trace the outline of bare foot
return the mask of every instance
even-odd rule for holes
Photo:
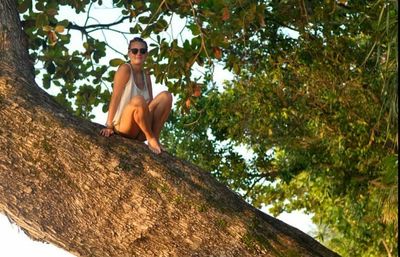
[[[167,147],[162,144],[161,144],[159,139],[157,139],[158,144],[161,150],[161,152],[166,152],[167,151]]]
[[[161,151],[166,152],[167,150],[167,149],[164,145],[160,144],[160,147]]]
[[[148,146],[151,151],[157,154],[160,154],[161,152],[161,148],[159,144],[157,139],[155,138],[149,138],[151,139],[147,139]]]

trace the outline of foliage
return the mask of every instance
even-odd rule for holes
[[[345,256],[392,256],[397,254],[397,203],[397,149],[397,81],[397,9],[393,2],[375,1],[342,6],[338,4],[327,5],[323,2],[308,4],[307,26],[303,26],[301,10],[297,15],[284,4],[273,1],[264,16],[276,23],[256,33],[257,37],[249,38],[245,45],[231,45],[229,51],[235,53],[243,53],[246,60],[240,67],[241,71],[233,81],[226,83],[222,93],[215,90],[208,92],[205,99],[197,102],[197,109],[182,118],[171,120],[169,134],[178,139],[165,138],[168,144],[179,150],[174,153],[198,163],[246,197],[256,206],[272,204],[271,212],[276,215],[284,211],[301,210],[314,214],[313,221],[318,225],[317,238]],[[245,145],[254,152],[253,160],[248,161],[231,151],[234,145]],[[290,37],[278,31],[282,24],[297,29],[300,37]],[[204,144],[204,139],[197,136],[205,131],[216,138],[211,146]],[[188,131],[183,134],[175,135],[176,131]]]
[[[397,254],[397,171],[398,134],[397,75],[398,67],[397,36],[397,0],[356,1],[334,0],[301,1],[197,0],[145,1],[113,0],[114,8],[120,8],[122,17],[115,24],[130,20],[130,32],[151,39],[151,58],[147,64],[158,82],[166,85],[178,98],[177,105],[161,137],[171,153],[191,161],[210,171],[219,179],[241,194],[258,207],[271,204],[273,214],[300,209],[313,214],[313,220],[318,226],[317,238],[345,256],[393,256]],[[43,80],[43,87],[55,86],[61,89],[56,99],[77,115],[90,119],[93,106],[103,104],[106,111],[110,93],[104,86],[112,81],[113,68],[126,60],[126,56],[108,61],[111,67],[100,64],[111,47],[108,43],[92,36],[93,31],[110,29],[114,24],[77,25],[72,21],[58,19],[59,6],[69,6],[89,17],[93,3],[102,4],[101,0],[86,1],[64,0],[39,1],[17,0],[32,57]],[[184,19],[186,31],[190,31],[191,37],[167,39],[163,33],[169,29],[171,18],[174,14]],[[235,74],[235,79],[225,83],[222,91],[212,81],[214,63],[219,63]],[[68,50],[71,30],[82,32],[84,52]],[[249,158],[245,158],[236,152],[239,145],[254,154]],[[199,79],[194,71],[200,66],[206,73]]]

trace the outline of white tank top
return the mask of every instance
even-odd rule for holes
[[[122,113],[125,107],[130,101],[134,96],[139,95],[143,96],[146,102],[150,102],[150,97],[148,89],[147,80],[145,75],[143,71],[142,70],[142,74],[144,82],[144,88],[142,89],[138,88],[134,81],[133,72],[131,66],[132,65],[127,64],[130,68],[130,78],[126,84],[119,104],[116,112],[112,122],[115,127],[118,123],[119,124]]]

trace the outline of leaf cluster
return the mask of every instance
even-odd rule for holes
[[[213,91],[206,95],[206,102],[199,101],[196,106],[201,110],[200,114],[193,111],[180,120],[191,118],[192,126],[175,119],[170,131],[189,129],[190,133],[178,136],[172,145],[186,148],[184,157],[192,161],[207,159],[220,164],[216,169],[203,162],[220,179],[247,198],[256,206],[272,205],[270,212],[277,215],[285,211],[302,210],[313,215],[313,222],[319,226],[315,236],[345,256],[389,256],[397,253],[397,198],[398,186],[397,181],[398,125],[393,116],[398,114],[397,97],[397,52],[394,48],[397,41],[397,10],[395,4],[389,1],[361,1],[353,4],[330,1],[320,1],[304,2],[304,6],[299,6],[293,1],[271,1],[264,16],[269,18],[265,29],[253,31],[245,43],[231,44],[228,51],[242,58],[230,57],[237,66],[235,80],[226,83],[222,92]],[[222,152],[217,155],[208,146],[202,151],[197,149],[203,145],[204,139],[197,141],[197,131],[208,134],[215,148]],[[253,158],[248,160],[237,154],[232,154],[232,149],[243,144],[253,153]],[[298,37],[281,33],[282,27],[296,29]],[[193,140],[184,144],[179,144],[183,138]],[[225,66],[230,67],[228,58]]]

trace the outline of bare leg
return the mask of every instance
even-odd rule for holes
[[[161,150],[157,139],[151,129],[151,125],[150,114],[146,101],[135,108],[133,115],[135,121],[145,136],[148,143],[149,148],[154,152],[158,154],[162,151]]]
[[[149,148],[155,153],[160,153],[161,151],[160,146],[156,137],[151,129],[151,114],[148,107],[146,102],[143,97],[139,96],[135,96],[125,108],[122,114],[120,124],[116,128],[119,132],[130,136],[137,139],[142,131],[148,143]]]
[[[166,91],[163,91],[155,97],[149,106],[149,109],[152,114],[152,121],[151,125],[154,136],[158,141],[162,129],[166,121],[171,110],[172,104],[172,94]]]

